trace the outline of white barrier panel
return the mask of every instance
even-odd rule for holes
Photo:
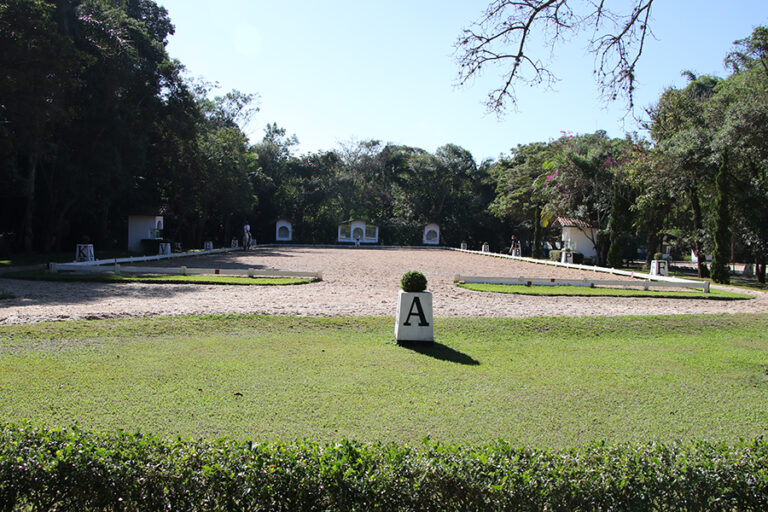
[[[88,266],[68,264],[61,264],[51,263],[51,272],[66,271],[74,271],[100,273],[109,273],[124,274],[128,273],[147,274],[192,275],[219,275],[261,277],[290,277],[299,278],[322,279],[322,274],[317,272],[263,269],[225,269],[178,267],[150,267],[128,266],[117,264],[110,266]]]
[[[488,276],[468,276],[456,275],[453,282],[487,284],[494,284],[552,286],[580,286],[584,287],[607,286],[641,286],[646,290],[656,287],[661,288],[702,288],[705,294],[710,292],[710,285],[709,281],[699,282],[694,281],[674,282],[643,280],[639,282],[622,280],[600,280],[588,279],[576,280],[570,279],[542,278],[510,277]]]
[[[594,265],[588,265],[564,263],[548,260],[544,260],[497,253],[484,253],[480,251],[474,251],[448,247],[447,249],[455,251],[481,255],[489,257],[493,257],[510,259],[532,263],[568,268],[598,272],[608,273],[616,275],[622,275],[634,278],[645,279],[650,279],[654,281],[681,282],[690,282],[690,280],[671,276],[657,276],[639,272],[622,270],[613,268],[601,267]]]

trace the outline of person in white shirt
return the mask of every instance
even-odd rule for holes
[[[246,221],[244,225],[243,232],[243,242],[244,250],[248,251],[251,245],[252,237],[250,230],[250,226],[248,222]]]

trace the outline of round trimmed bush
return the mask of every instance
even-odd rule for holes
[[[427,286],[427,280],[424,274],[419,271],[413,270],[405,273],[401,279],[401,288],[407,292],[421,292],[425,290]]]

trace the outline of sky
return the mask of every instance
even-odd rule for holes
[[[478,19],[490,0],[390,0],[386,2],[367,0],[294,0],[289,2],[258,0],[156,0],[168,10],[176,29],[167,47],[169,55],[186,65],[188,76],[219,84],[218,95],[234,89],[258,95],[259,111],[244,129],[253,144],[261,140],[267,123],[274,123],[299,137],[298,153],[332,150],[346,143],[375,139],[384,143],[405,144],[432,152],[449,142],[469,150],[478,162],[505,154],[519,144],[552,140],[564,132],[578,134],[604,130],[612,137],[621,137],[627,132],[642,132],[623,102],[605,104],[593,79],[594,57],[586,52],[588,33],[574,38],[553,55],[550,64],[559,80],[552,89],[517,86],[518,106],[501,117],[487,111],[484,102],[489,92],[499,85],[501,70],[492,69],[462,88],[456,85],[458,70],[454,45],[462,30]],[[749,36],[755,26],[768,24],[768,0],[656,0],[651,25],[653,33],[640,60],[635,100],[640,110],[655,103],[666,86],[684,87],[681,71],[728,76],[722,61],[735,40]],[[609,0],[609,4],[627,4],[628,0]]]

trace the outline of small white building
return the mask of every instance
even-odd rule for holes
[[[354,243],[358,242],[362,244],[365,243],[369,244],[378,243],[379,233],[378,226],[371,224],[359,219],[352,219],[338,225],[338,242],[343,243],[349,242]]]
[[[583,254],[584,258],[597,259],[597,252],[595,248],[593,240],[597,240],[597,230],[586,222],[578,219],[563,217],[558,217],[555,221],[554,225],[562,228],[561,236],[562,248]]]
[[[698,263],[698,257],[695,252],[695,250],[691,249],[691,261],[694,263]],[[705,261],[707,262],[711,262],[714,256],[705,254]]]
[[[434,223],[429,223],[424,227],[422,243],[426,245],[439,245],[440,241],[440,228],[438,224]]]
[[[162,232],[164,228],[163,216],[157,215],[130,215],[128,219],[128,250],[132,252],[142,252],[141,239],[163,239]]]
[[[292,237],[293,233],[292,223],[286,219],[282,218],[277,220],[276,225],[275,240],[279,242],[287,242],[292,241]]]

